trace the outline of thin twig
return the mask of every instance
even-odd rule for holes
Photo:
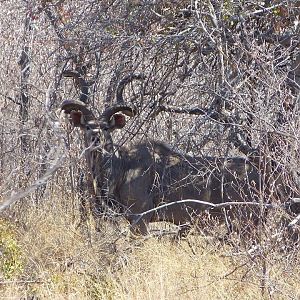
[[[45,283],[45,281],[39,280],[19,280],[15,281],[11,280],[13,281],[0,281],[0,285],[6,285],[17,284],[15,285],[24,284],[24,285],[31,284],[41,284]]]
[[[296,218],[288,224],[288,228],[294,227],[300,220],[300,214],[298,214]]]

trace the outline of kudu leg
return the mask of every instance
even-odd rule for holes
[[[151,209],[155,206],[152,205],[150,205],[142,211],[135,211],[132,217],[131,215],[128,219],[131,225],[131,227],[130,229],[133,234],[144,235],[148,235],[149,233],[149,224],[151,221],[153,217],[153,213],[146,214],[146,215],[141,218],[139,214]]]
[[[129,216],[128,219],[131,225],[130,229],[133,234],[144,235],[148,235],[149,233],[149,223],[152,221],[154,213],[152,212],[148,213],[141,217],[141,215],[140,214],[150,210],[154,208],[154,205],[152,200],[145,200],[141,205],[141,203],[137,201],[133,206],[132,204],[132,208],[131,213],[133,214]],[[143,198],[143,199],[147,199],[148,195]]]

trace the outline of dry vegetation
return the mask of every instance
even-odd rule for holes
[[[299,22],[299,1],[203,1],[163,0],[159,1],[45,0],[0,0],[0,262],[0,299],[36,300],[41,299],[287,299],[300,299],[300,267],[299,240],[287,237],[285,225],[297,216],[280,209],[270,211],[265,222],[254,230],[251,237],[234,235],[226,238],[224,225],[208,221],[197,225],[187,237],[175,239],[169,224],[152,224],[152,236],[130,236],[128,223],[121,217],[115,222],[100,219],[97,232],[92,216],[87,223],[80,222],[79,176],[85,168],[82,141],[79,131],[59,122],[57,111],[64,99],[78,99],[82,94],[82,85],[73,78],[63,78],[63,72],[76,69],[85,82],[91,83],[86,101],[98,117],[105,106],[117,103],[118,86],[124,77],[134,74],[143,74],[144,79],[129,82],[124,92],[125,100],[137,109],[138,115],[113,137],[115,142],[127,146],[136,141],[151,139],[168,142],[178,152],[203,157],[208,156],[227,157],[249,155],[245,149],[256,150],[270,161],[273,175],[282,175],[284,185],[294,192],[299,192],[300,139],[299,96],[300,77]],[[269,185],[260,187],[259,201],[280,205],[268,193]],[[174,108],[200,108],[202,114],[194,115],[174,113]],[[84,199],[91,200],[90,194],[85,190]],[[269,132],[274,139],[269,143]],[[11,207],[1,207],[4,202]],[[280,223],[284,216],[286,223]]]
[[[126,222],[116,228],[111,223],[103,221],[101,231],[96,232],[92,224],[85,228],[76,228],[79,215],[71,212],[67,204],[74,200],[55,193],[37,208],[18,208],[14,215],[1,220],[0,246],[1,252],[0,266],[1,270],[1,299],[238,299],[298,299],[300,287],[299,256],[298,251],[283,252],[269,240],[265,243],[261,254],[246,252],[250,248],[218,242],[212,235],[191,234],[186,238],[176,241],[168,236],[162,237],[133,238],[126,235]],[[216,227],[214,237],[219,233]],[[9,222],[12,217],[14,222]]]

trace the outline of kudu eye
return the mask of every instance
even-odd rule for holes
[[[104,122],[100,123],[100,129],[106,131],[110,129],[110,125],[108,123]]]

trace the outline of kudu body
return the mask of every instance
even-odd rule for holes
[[[283,191],[288,200],[288,195],[279,176],[274,176],[272,180],[258,165],[245,158],[192,157],[178,153],[163,143],[152,141],[138,144],[129,148],[115,149],[112,140],[111,133],[114,129],[123,127],[125,123],[124,116],[116,113],[121,112],[126,115],[132,116],[136,113],[131,108],[124,106],[114,106],[105,110],[100,118],[96,119],[94,115],[83,102],[67,100],[62,103],[61,108],[69,117],[74,126],[80,127],[84,134],[87,162],[94,185],[98,191],[96,196],[100,198],[111,199],[121,207],[127,219],[134,225],[136,230],[143,234],[147,234],[147,223],[155,221],[168,221],[177,224],[182,224],[186,222],[192,222],[194,218],[206,209],[206,205],[194,202],[180,203],[174,202],[184,199],[196,199],[212,203],[218,203],[234,201],[238,202],[269,201],[272,197],[281,198]],[[174,204],[152,212],[140,219],[139,214],[166,203],[174,203]],[[220,216],[224,216],[224,211],[213,209],[210,213]],[[257,212],[257,208],[247,207],[247,213]]]

